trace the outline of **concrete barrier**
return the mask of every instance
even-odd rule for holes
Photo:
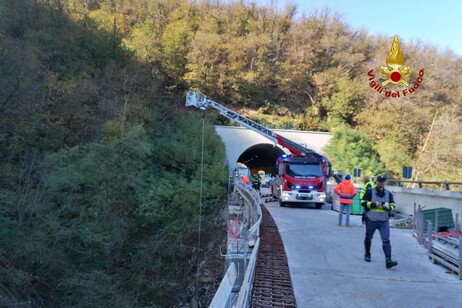
[[[462,225],[462,192],[458,191],[439,190],[435,190],[420,188],[407,188],[395,186],[387,186],[385,187],[393,193],[396,206],[396,212],[403,215],[413,216],[414,212],[414,204],[418,206],[419,204],[423,209],[446,208],[451,209],[454,217],[454,222],[456,222],[456,214],[458,214],[459,225]],[[333,192],[334,184],[329,183],[328,186],[327,193],[336,194]],[[361,189],[362,186],[355,184],[356,189]]]
[[[402,214],[412,216],[414,209],[414,204],[419,205],[424,209],[444,208],[448,208],[452,210],[453,214],[459,213],[459,217],[462,212],[462,192],[457,191],[437,190],[414,188],[408,188],[393,186],[387,186],[386,188],[392,192],[394,196],[396,207],[396,211]]]

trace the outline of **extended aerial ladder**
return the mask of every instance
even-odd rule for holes
[[[213,101],[209,99],[204,95],[195,91],[187,91],[186,106],[194,106],[204,111],[209,106],[219,111],[221,115],[222,115],[251,130],[284,147],[288,149],[292,153],[296,155],[311,156],[316,156],[321,157],[321,155],[307,148],[280,135],[275,133],[267,128]]]

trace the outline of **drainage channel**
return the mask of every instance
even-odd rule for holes
[[[260,226],[260,244],[256,266],[251,298],[250,303],[250,307],[296,307],[296,305],[287,258],[281,237],[278,230],[275,222],[271,215],[265,206],[261,204],[262,212],[262,220]]]

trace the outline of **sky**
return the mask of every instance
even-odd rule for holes
[[[400,42],[412,43],[420,41],[424,43],[434,45],[439,51],[444,52],[450,47],[458,56],[462,56],[462,0],[390,0],[386,1],[368,0],[257,0],[258,3],[265,5],[273,5],[278,8],[284,7],[285,3],[294,3],[297,7],[297,17],[304,13],[308,16],[314,10],[321,10],[327,8],[342,15],[344,21],[354,29],[365,27],[370,35],[380,34],[392,37],[398,35]]]

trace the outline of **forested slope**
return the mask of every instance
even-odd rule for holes
[[[425,69],[424,79],[418,91],[406,97],[390,100],[368,86],[368,72],[384,64],[393,38],[371,36],[364,30],[353,29],[333,12],[315,12],[306,17],[295,19],[295,8],[289,5],[282,11],[243,2],[156,0],[92,0],[56,1],[0,0],[0,293],[5,304],[31,302],[31,306],[126,306],[188,306],[199,301],[206,306],[222,275],[217,246],[226,231],[221,215],[227,183],[224,148],[210,124],[227,121],[212,112],[205,113],[205,139],[202,149],[202,117],[184,107],[184,90],[195,89],[267,126],[335,132],[334,142],[326,151],[337,169],[363,168],[364,172],[383,172],[399,176],[402,165],[413,165],[419,180],[459,180],[454,170],[462,168],[461,83],[462,60],[450,52],[441,53],[431,46],[418,42],[400,42],[407,63],[415,72]],[[201,186],[201,153],[204,157],[204,172]]]
[[[156,65],[141,61],[122,42],[122,34],[104,28],[104,18],[117,22],[110,14],[92,7],[88,14],[77,15],[64,1],[48,5],[48,1],[1,1],[0,62],[0,241],[0,306],[10,305],[56,307],[104,307],[171,306],[191,303],[193,296],[199,295],[201,302],[208,302],[221,278],[223,267],[218,245],[225,235],[225,222],[221,216],[227,184],[227,170],[224,164],[224,146],[206,119],[204,144],[202,149],[202,118],[181,112],[184,101],[179,91],[169,89],[168,76],[161,73]],[[202,150],[204,166],[202,202],[200,198]]]

